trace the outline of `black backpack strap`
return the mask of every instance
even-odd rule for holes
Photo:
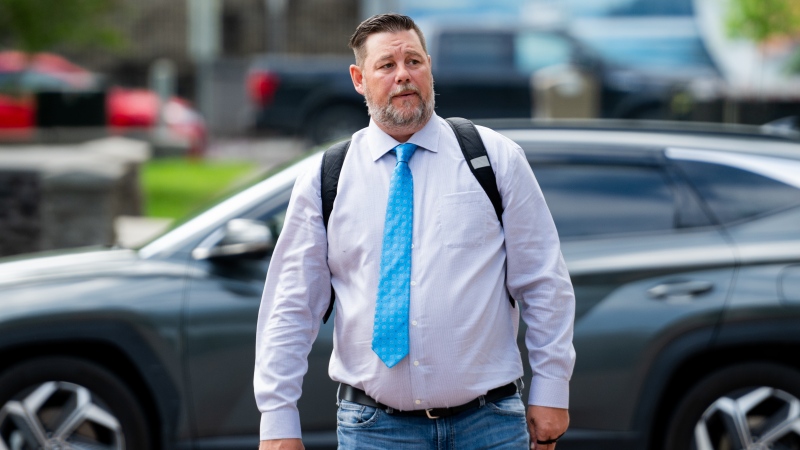
[[[471,171],[491,201],[501,226],[503,226],[502,216],[503,212],[502,199],[497,188],[496,179],[484,144],[477,130],[472,122],[463,118],[454,117],[445,119],[453,129],[464,157]],[[515,301],[509,290],[508,295],[512,308],[515,307]]]
[[[477,130],[472,122],[462,118],[454,117],[445,119],[453,129],[464,157],[471,171],[491,201],[500,224],[503,225],[502,216],[503,212],[502,199],[497,188],[496,179],[487,153],[484,145]]]
[[[338,182],[343,163],[350,145],[350,139],[333,145],[324,152],[321,167],[321,192],[323,219],[326,232],[338,189]],[[331,285],[331,296],[328,308],[323,318],[323,323],[326,323],[333,311],[335,299],[335,293]]]
[[[337,194],[339,176],[351,141],[347,140],[333,145],[324,152],[321,167],[321,193],[323,218],[326,231],[333,206]]]

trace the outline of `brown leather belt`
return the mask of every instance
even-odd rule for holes
[[[346,384],[340,383],[338,395],[339,399],[348,401],[366,406],[373,407],[383,410],[392,415],[401,416],[426,417],[430,419],[452,416],[481,405],[481,397],[475,399],[467,403],[458,406],[447,408],[434,408],[422,410],[400,411],[387,406],[376,401],[369,396],[362,390]],[[506,385],[490,390],[483,396],[483,402],[492,402],[512,395],[518,392],[517,382],[513,382]]]

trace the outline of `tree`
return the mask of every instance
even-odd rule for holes
[[[0,32],[10,45],[27,53],[34,53],[65,46],[119,48],[123,43],[122,35],[105,21],[117,6],[117,0],[0,0]]]
[[[797,36],[800,32],[800,4],[795,0],[730,0],[730,8],[728,12],[726,23],[728,34],[732,37],[740,37],[752,40],[758,44],[772,38]]]
[[[796,0],[730,0],[730,5],[726,19],[726,29],[729,37],[749,39],[758,44],[762,44],[773,39],[800,39],[800,1]],[[785,69],[792,73],[800,73],[800,45],[789,61]]]

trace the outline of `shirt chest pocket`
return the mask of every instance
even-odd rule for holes
[[[441,238],[446,247],[453,248],[461,248],[478,247],[484,245],[491,224],[490,219],[491,205],[484,191],[469,191],[445,195],[440,198],[438,211],[439,229]]]

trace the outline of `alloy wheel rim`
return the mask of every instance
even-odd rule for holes
[[[74,383],[50,381],[39,385],[6,402],[0,410],[0,450],[124,450],[124,438],[120,423],[102,402],[94,396],[90,390]]]
[[[800,400],[787,392],[774,388],[762,386],[737,391],[718,399],[707,408],[694,428],[694,449],[699,450],[779,450],[800,449]]]

